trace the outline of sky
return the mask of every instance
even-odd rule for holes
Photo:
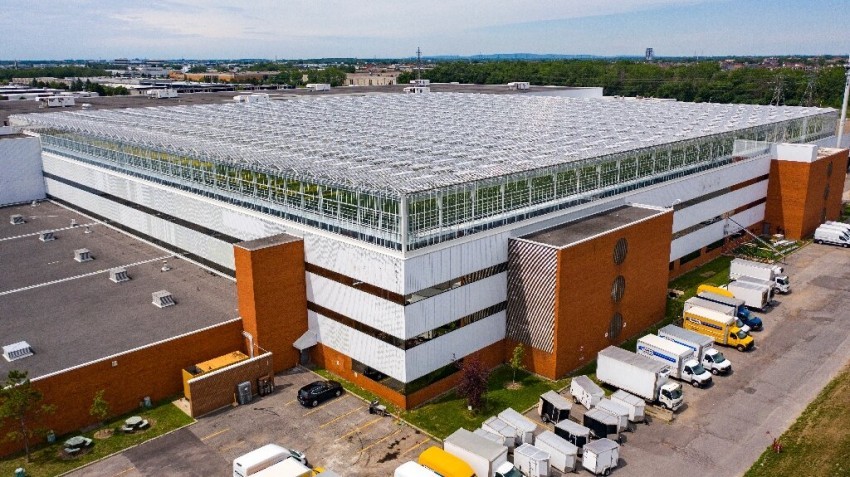
[[[211,0],[39,0],[31,2],[0,0],[0,60],[52,59],[177,58],[270,58],[287,59],[337,57],[377,58],[414,56],[418,46],[426,56],[519,53],[614,56],[643,54],[646,47],[653,47],[657,56],[785,55],[794,54],[850,54],[850,4],[845,0],[430,0],[422,2],[395,0],[261,0],[239,1]]]

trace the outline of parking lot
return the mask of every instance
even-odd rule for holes
[[[733,364],[732,375],[715,377],[712,385],[705,389],[697,389],[684,385],[685,404],[671,424],[656,419],[649,425],[638,425],[636,431],[623,434],[625,441],[620,453],[620,466],[613,474],[619,476],[676,475],[686,473],[693,475],[739,476],[747,471],[766,448],[789,427],[823,388],[850,360],[850,276],[850,251],[839,247],[811,244],[788,258],[786,270],[792,282],[792,294],[776,296],[775,306],[766,313],[755,313],[766,321],[764,331],[752,333],[757,343],[753,351],[742,353],[730,348],[720,348]],[[534,410],[526,414],[544,428]],[[583,408],[579,403],[577,411],[580,415]]]
[[[359,477],[392,475],[394,469],[402,462],[416,459],[419,453],[434,442],[429,437],[391,417],[381,417],[368,414],[367,403],[358,397],[347,393],[311,409],[304,408],[295,399],[297,390],[302,386],[319,378],[314,374],[300,368],[275,377],[276,389],[272,395],[257,399],[250,404],[220,411],[176,432],[153,440],[71,474],[75,476],[119,476],[176,475],[212,477],[232,475],[231,466],[234,458],[268,443],[275,443],[304,452],[312,465],[325,467],[345,476]]]

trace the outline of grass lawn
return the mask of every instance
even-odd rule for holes
[[[93,436],[99,429],[80,434],[93,439],[94,444],[87,453],[71,458],[63,458],[62,453],[63,441],[78,433],[57,437],[56,443],[40,447],[31,452],[33,461],[28,464],[22,452],[11,457],[0,460],[0,476],[12,476],[16,468],[21,467],[25,468],[28,476],[38,477],[58,475],[163,434],[192,423],[194,420],[168,401],[154,407],[118,417],[107,422],[101,429],[114,429],[122,426],[126,418],[132,415],[138,415],[149,421],[151,425],[149,429],[131,434],[116,433],[105,439],[97,439]]]
[[[500,366],[491,373],[488,389],[485,399],[486,403],[484,409],[476,414],[468,411],[464,400],[453,391],[417,409],[405,412],[402,418],[440,438],[444,438],[462,426],[470,431],[478,428],[484,420],[510,406],[521,413],[536,403],[540,395],[546,391],[563,387],[569,380],[550,381],[526,372],[517,372],[517,381],[523,386],[516,390],[508,390],[504,386],[512,381],[513,370],[507,366]]]
[[[804,411],[798,419],[780,438],[782,452],[777,454],[768,447],[744,477],[774,477],[811,475],[812,476],[843,476],[850,475],[850,432],[850,415],[847,411],[847,403],[850,403],[850,368],[845,368],[819,395]]]

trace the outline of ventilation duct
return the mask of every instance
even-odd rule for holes
[[[17,214],[15,214],[10,216],[10,224],[15,225],[19,225],[24,224],[26,223],[24,219],[23,215]]]
[[[50,231],[43,231],[39,233],[39,240],[43,242],[47,242],[55,240],[54,232]]]
[[[75,256],[74,260],[78,262],[84,262],[93,260],[89,250],[84,248],[85,249],[78,249],[74,251]]]
[[[126,268],[122,267],[118,267],[109,270],[109,279],[115,283],[119,283],[124,282],[130,280],[129,276],[128,276]]]
[[[32,347],[25,341],[21,341],[13,344],[2,347],[3,353],[3,357],[10,362],[30,356],[34,354]]]
[[[159,308],[163,308],[175,305],[176,303],[171,293],[165,290],[160,291],[152,293],[152,303]]]

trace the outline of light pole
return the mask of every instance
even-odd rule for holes
[[[845,64],[845,76],[846,76],[841,115],[837,136],[837,142],[836,147],[840,148],[843,133],[845,125],[848,100],[848,95],[850,95],[850,56]]]

